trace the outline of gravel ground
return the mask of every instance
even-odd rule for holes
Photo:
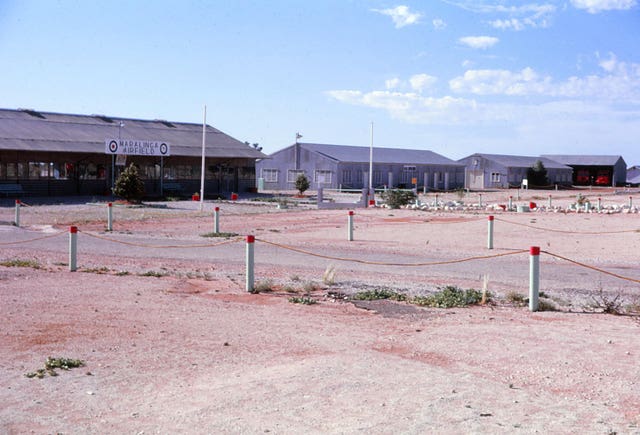
[[[638,233],[640,214],[496,213],[494,249],[487,249],[487,211],[427,212],[413,210],[355,209],[355,241],[346,241],[346,210],[318,210],[304,201],[281,210],[274,203],[206,202],[203,212],[195,202],[154,203],[139,207],[114,206],[114,232],[106,232],[106,205],[89,199],[72,204],[37,204],[21,208],[21,228],[13,227],[13,205],[0,206],[0,315],[5,319],[0,336],[0,433],[259,433],[354,433],[514,433],[640,433],[640,355],[638,351]],[[479,289],[486,285],[494,300],[489,304],[467,308],[437,309],[390,301],[348,302],[341,296],[383,287],[413,296],[429,294],[444,284]],[[245,291],[244,240],[201,237],[212,230],[212,206],[221,207],[221,232],[256,235],[256,284],[273,290],[254,295]],[[514,293],[527,297],[529,254],[516,252],[541,245],[541,287],[556,310],[533,313],[513,302]],[[47,356],[83,359],[85,366],[38,379],[23,376],[43,366]],[[68,225],[79,226],[78,272],[68,272]],[[628,313],[616,316],[586,310],[590,302],[617,299]],[[588,194],[602,196],[604,204],[624,204],[629,193],[601,190]],[[575,192],[552,192],[558,205],[575,202]],[[508,192],[486,192],[482,199],[488,203],[503,203]],[[290,303],[288,298],[307,294],[319,302],[310,306]],[[520,202],[545,199],[547,192],[523,192]],[[444,265],[423,264],[484,256],[489,258]],[[355,196],[340,196],[337,201],[351,201]],[[556,256],[566,257],[585,265],[576,265]]]

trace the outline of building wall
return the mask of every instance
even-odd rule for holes
[[[109,195],[112,182],[112,156],[103,154],[10,151],[2,150],[0,154],[0,183],[20,184],[26,196],[105,195]],[[134,163],[138,167],[140,175],[144,182],[147,196],[160,196],[161,172],[163,184],[170,183],[181,188],[173,194],[188,195],[200,190],[201,157],[167,156],[161,161],[160,157],[127,156],[126,164]],[[255,164],[253,159],[216,159],[206,158],[205,163],[205,195],[235,191],[242,192],[255,187]],[[114,165],[114,180],[124,167]]]

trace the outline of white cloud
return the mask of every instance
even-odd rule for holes
[[[437,30],[440,30],[446,28],[447,25],[444,20],[440,19],[441,18],[437,18],[432,20],[433,27]]]
[[[372,11],[385,15],[390,16],[394,23],[396,28],[400,28],[405,26],[419,23],[422,14],[418,12],[411,12],[408,6],[400,5],[393,8],[387,9],[372,9]]]
[[[431,87],[437,80],[437,78],[426,74],[418,74],[412,76],[409,80],[412,89],[416,91],[421,92],[427,88]]]
[[[578,9],[585,9],[589,13],[594,14],[605,11],[614,10],[629,10],[637,5],[637,0],[571,0],[571,4]]]
[[[601,61],[600,65],[606,73],[602,75],[572,76],[563,81],[554,81],[550,76],[541,76],[529,67],[517,72],[505,70],[467,70],[463,76],[456,77],[449,81],[450,90],[459,94],[467,93],[475,95],[535,96],[587,99],[599,99],[607,101],[627,102],[633,104],[640,104],[640,64],[628,63],[618,61],[614,54],[610,54],[609,59]]]
[[[393,78],[385,81],[385,85],[386,89],[394,89],[398,87],[400,85],[401,81],[399,78]]]
[[[470,36],[466,37],[459,38],[459,42],[472,48],[477,49],[486,49],[491,47],[498,43],[499,39],[495,37],[485,36]]]
[[[554,4],[548,3],[539,4],[537,3],[532,3],[515,6],[506,6],[502,4],[493,4],[497,2],[490,2],[479,0],[468,0],[464,1],[446,1],[448,3],[468,11],[481,14],[497,16],[492,20],[488,24],[497,29],[521,31],[527,28],[545,28],[549,26],[552,15],[556,12],[557,8]]]

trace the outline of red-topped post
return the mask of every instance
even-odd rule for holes
[[[353,233],[353,225],[354,215],[354,211],[349,211],[348,214],[348,241],[352,241],[354,240]]]
[[[70,226],[69,231],[69,271],[72,272],[77,270],[77,234],[78,230],[76,226]]]
[[[21,201],[18,199],[16,199],[15,202],[15,212],[14,225],[17,227],[21,226],[20,225],[20,215]]]
[[[246,291],[251,292],[254,290],[254,252],[255,236],[251,235],[247,235],[246,238]]]
[[[533,312],[538,311],[539,307],[539,267],[540,247],[532,246],[530,249],[530,275],[529,298],[529,309]]]
[[[110,201],[107,205],[108,214],[107,231],[113,231],[113,209],[112,204]]]
[[[217,234],[219,233],[219,214],[220,208],[216,206],[215,208],[214,206],[214,233]]]
[[[488,216],[488,231],[487,248],[489,249],[493,249],[493,242],[494,222],[494,217],[495,216],[492,215]]]

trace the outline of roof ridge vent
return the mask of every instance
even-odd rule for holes
[[[160,119],[155,119],[154,121],[162,124],[170,128],[176,128],[176,126],[172,123],[166,120]]]
[[[33,109],[21,108],[18,109],[18,110],[26,113],[33,117],[41,119],[46,119],[46,117],[39,112]]]
[[[105,115],[99,114],[93,114],[92,116],[103,121],[103,122],[110,123],[114,123],[114,120],[111,118]]]

